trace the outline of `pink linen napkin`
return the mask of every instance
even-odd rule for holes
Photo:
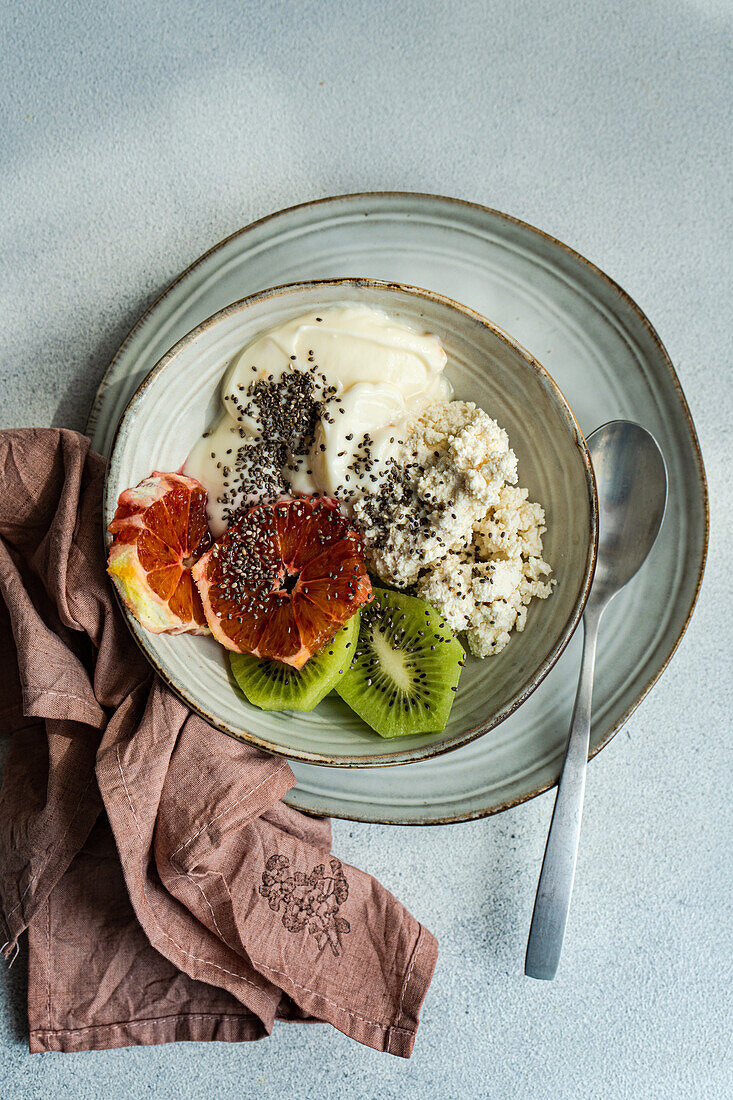
[[[126,628],[105,573],[101,510],[104,462],[76,432],[49,430],[0,431],[0,728],[14,735],[0,792],[0,942],[10,958],[24,929],[29,933],[28,1013],[31,1051],[73,1051],[182,1040],[246,1040],[270,1034],[275,1018],[327,1020],[343,1033],[378,1050],[409,1058],[437,955],[437,941],[372,877],[332,856],[330,822],[294,812],[280,801],[296,781],[287,762],[224,736],[195,715],[153,675]]]

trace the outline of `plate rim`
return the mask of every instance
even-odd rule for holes
[[[332,279],[302,280],[263,289],[218,310],[186,333],[159,358],[131,395],[116,426],[105,471],[102,508],[102,531],[106,549],[111,541],[105,521],[114,513],[109,491],[116,451],[124,425],[136,415],[137,407],[151,383],[170,366],[179,353],[222,319],[236,313],[245,313],[255,304],[309,288],[358,287],[397,291],[417,300],[437,302],[467,316],[496,335],[524,360],[550,394],[582,461],[589,509],[589,535],[582,584],[568,617],[555,644],[536,669],[516,690],[505,705],[488,720],[439,745],[428,744],[417,750],[398,749],[369,756],[350,755],[342,758],[311,752],[286,750],[251,733],[239,733],[209,713],[179,685],[174,683],[156,656],[146,630],[140,626],[121,598],[115,584],[114,592],[128,627],[143,654],[163,681],[187,706],[220,732],[285,759],[334,768],[372,768],[405,766],[455,751],[489,732],[511,715],[532,695],[556,664],[579,625],[589,594],[595,570],[598,544],[598,501],[594,473],[587,443],[567,398],[550,372],[533,354],[497,324],[477,311],[443,294],[410,284],[360,277],[341,277]]]
[[[128,332],[101,378],[86,424],[86,434],[92,436],[98,420],[103,398],[117,364],[131,342],[147,322],[152,311],[202,264],[232,241],[258,229],[269,222],[309,209],[343,201],[384,200],[425,200],[476,211],[483,215],[515,225],[549,243],[586,268],[612,291],[635,315],[655,345],[681,407],[694,459],[703,516],[702,545],[695,586],[686,615],[665,659],[637,696],[589,753],[592,760],[613,738],[647,696],[666,670],[680,645],[698,602],[708,555],[710,523],[708,484],[698,436],[684,392],[664,343],[644,311],[622,286],[591,260],[564,242],[529,222],[489,206],[464,199],[427,192],[414,191],[380,190],[350,192],[318,198],[287,206],[256,219],[221,239],[199,256],[162,290],[143,312]],[[533,799],[556,785],[556,781],[544,784],[515,799],[509,799],[495,806],[440,818],[402,820],[373,817],[368,818],[330,811],[328,816],[337,816],[347,820],[399,825],[435,825],[456,823],[488,817]],[[300,811],[316,816],[325,815],[297,806]]]

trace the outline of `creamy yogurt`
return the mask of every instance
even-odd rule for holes
[[[196,443],[184,466],[185,473],[201,482],[208,491],[210,526],[215,536],[221,535],[237,506],[246,501],[283,492],[324,493],[349,503],[376,490],[405,438],[407,421],[432,402],[450,400],[451,388],[443,373],[447,358],[437,336],[415,331],[378,310],[358,305],[345,305],[297,317],[258,337],[233,358],[221,386],[222,413],[216,424]]]

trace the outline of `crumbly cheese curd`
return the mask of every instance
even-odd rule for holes
[[[381,579],[398,587],[415,586],[417,593],[439,610],[455,632],[464,632],[471,652],[480,658],[497,653],[508,643],[511,630],[523,630],[531,597],[546,598],[551,594],[550,567],[542,558],[543,508],[528,501],[528,490],[517,487],[517,462],[504,429],[473,403],[454,401],[432,404],[409,424],[407,438],[398,456],[391,482],[386,482],[376,497],[365,497],[354,504],[354,515],[364,528],[370,564]]]
[[[385,483],[377,497],[364,498],[354,504],[354,517],[363,525],[371,563],[381,579],[401,588],[416,582],[420,572],[440,561],[451,549],[468,547],[474,524],[485,516],[489,507],[498,501],[501,486],[517,479],[517,464],[505,431],[481,409],[472,403],[454,401],[432,404],[409,423],[407,438],[396,459],[392,478]]]
[[[470,651],[479,658],[499,653],[509,643],[511,630],[524,631],[528,607],[532,598],[546,599],[552,593],[551,568],[542,556],[542,535],[545,531],[543,510],[539,504],[528,502],[528,490],[508,485],[500,491],[499,500],[474,527],[472,540],[467,550],[451,550],[436,567],[423,573],[417,583],[418,594],[439,609],[455,632],[465,631]]]

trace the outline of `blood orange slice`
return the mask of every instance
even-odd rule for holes
[[[359,531],[341,513],[336,502],[324,497],[299,497],[253,507],[238,520],[192,569],[211,631],[220,643],[232,651],[274,659],[300,669],[370,597],[371,585],[367,574]]]
[[[144,627],[154,633],[209,633],[200,598],[191,577],[191,565],[212,545],[206,515],[207,492],[198,481],[175,473],[156,472],[136,486],[120,494],[115,515],[108,529],[114,536],[108,559],[108,572],[129,610]]]

